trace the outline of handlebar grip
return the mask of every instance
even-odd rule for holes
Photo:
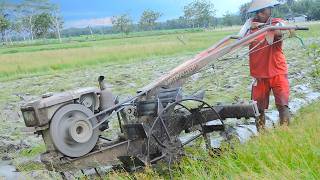
[[[309,30],[309,27],[298,27],[297,25],[296,30]]]

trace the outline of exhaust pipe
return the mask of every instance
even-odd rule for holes
[[[114,96],[112,95],[111,88],[108,88],[104,82],[105,77],[103,76],[99,76],[98,80],[100,89],[101,90],[99,99],[100,101],[100,110],[104,110],[109,108],[115,105]]]
[[[106,86],[104,82],[105,77],[103,76],[99,76],[98,80],[99,84],[100,90],[102,90],[106,89]]]

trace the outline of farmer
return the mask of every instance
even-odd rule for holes
[[[281,31],[275,31],[270,42],[266,37],[262,37],[251,43],[249,47],[250,51],[249,60],[250,70],[250,74],[254,79],[252,86],[252,91],[251,95],[252,99],[256,101],[259,109],[260,115],[257,121],[258,130],[265,128],[265,110],[268,109],[270,92],[272,90],[275,100],[276,106],[279,112],[280,120],[280,125],[288,126],[290,116],[288,104],[290,91],[289,88],[288,75],[288,68],[285,56],[282,50],[282,37],[283,35]],[[238,35],[243,36],[256,32],[262,27],[268,25],[282,26],[285,22],[279,18],[272,18],[271,13],[272,8],[280,4],[276,1],[268,0],[253,0],[249,9],[248,8],[248,13],[253,13],[256,15],[252,18],[248,19]]]

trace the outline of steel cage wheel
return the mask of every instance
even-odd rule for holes
[[[202,100],[190,98],[188,99],[184,99],[179,101],[173,102],[175,103],[170,104],[160,112],[158,116],[153,123],[150,129],[148,134],[147,147],[147,155],[149,163],[151,163],[162,159],[165,158],[166,154],[162,154],[162,156],[155,158],[152,161],[150,158],[150,138],[154,138],[156,143],[164,149],[166,153],[171,152],[172,149],[177,149],[179,145],[182,148],[187,144],[193,141],[203,135],[202,131],[199,135],[195,135],[194,137],[190,138],[191,141],[187,140],[190,142],[186,143],[181,143],[181,141],[177,142],[177,137],[170,138],[170,132],[168,132],[168,129],[165,124],[162,116],[165,112],[171,108],[173,108],[173,113],[176,106],[181,106],[181,109],[185,109],[189,112],[191,113],[190,109],[181,103],[187,101],[192,101],[196,102],[201,103],[201,105],[197,107],[202,108],[205,106],[212,109],[217,115],[219,118],[223,126],[224,126],[224,122],[222,121],[220,116],[209,104]],[[165,135],[164,136],[168,138],[165,141],[161,142],[153,135],[153,131],[157,123],[160,123],[160,127],[161,125],[165,131]],[[202,127],[201,123],[200,126]],[[171,162],[171,157],[170,160]]]

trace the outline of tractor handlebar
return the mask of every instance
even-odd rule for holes
[[[298,26],[294,29],[299,30],[303,30],[308,31],[309,29],[309,27],[300,27]]]

